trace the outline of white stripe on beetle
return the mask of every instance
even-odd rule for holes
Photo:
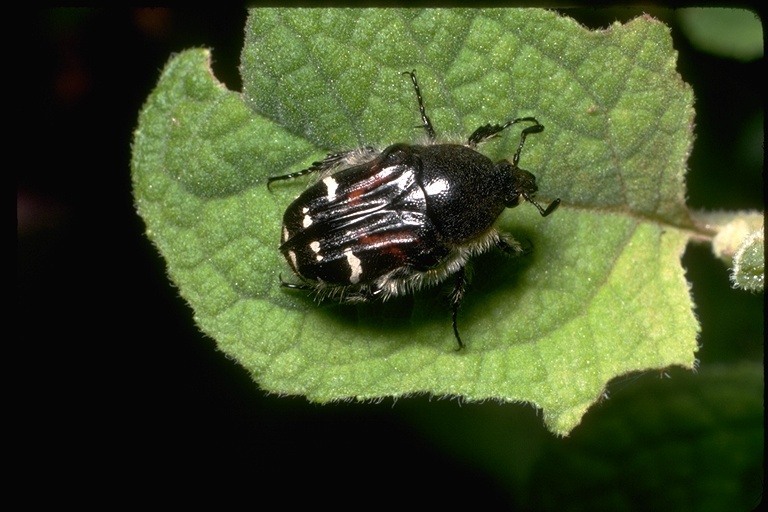
[[[359,282],[362,270],[361,260],[355,256],[350,248],[346,248],[344,252],[351,272],[350,275],[350,283],[355,284]]]

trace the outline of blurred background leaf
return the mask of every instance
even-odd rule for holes
[[[725,8],[686,8],[676,11],[683,32],[692,44],[701,51],[710,53],[714,55],[744,61],[751,61],[762,57],[764,53],[764,41],[762,24],[757,12],[745,9]]]

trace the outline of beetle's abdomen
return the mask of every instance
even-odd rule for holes
[[[404,164],[385,151],[376,161],[347,169],[326,177],[310,187],[289,206],[284,215],[282,242],[280,249],[296,274],[306,279],[339,285],[367,285],[392,270],[404,267],[425,270],[438,264],[447,253],[435,240],[434,227],[427,213],[424,191],[417,183],[418,169],[411,165]]]

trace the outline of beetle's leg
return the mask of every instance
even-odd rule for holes
[[[526,136],[531,133],[536,133],[540,132],[545,128],[533,117],[524,117],[512,120],[502,125],[493,125],[487,124],[478,128],[470,136],[468,140],[469,147],[474,148],[479,144],[483,143],[496,136],[502,131],[510,126],[520,122],[531,122],[535,124],[524,129],[519,148],[516,154],[516,160],[513,162],[516,164]]]
[[[331,296],[342,303],[352,304],[368,302],[378,299],[381,290],[365,288],[351,292],[346,288],[339,288],[336,290],[324,290],[320,289],[315,285],[304,283],[292,283],[283,280],[282,276],[279,277],[281,287],[293,290],[299,290],[311,293],[315,293],[317,298],[321,300],[325,297]]]
[[[308,168],[295,172],[284,175],[278,176],[269,177],[267,180],[267,187],[269,188],[272,182],[276,181],[285,180],[296,178],[313,172],[317,172],[321,170],[333,155],[329,155],[321,162],[315,162]]]
[[[496,247],[501,250],[506,254],[512,256],[524,256],[530,254],[533,248],[533,244],[528,239],[528,247],[525,247],[520,243],[513,239],[507,238],[499,238],[496,243]]]
[[[402,73],[410,76],[416,93],[419,108],[422,120],[423,126],[428,136],[431,141],[435,140],[436,136],[435,132],[430,120],[427,116],[420,90],[414,71],[407,71]]]
[[[465,347],[460,337],[457,322],[458,310],[466,289],[467,281],[466,272],[463,266],[456,274],[456,282],[453,290],[449,297],[452,310],[452,324],[455,337],[458,344],[457,350],[461,350]]]
[[[291,283],[283,280],[282,275],[280,275],[279,278],[281,287],[292,289],[307,291],[311,291],[316,288],[307,284],[301,284]]]
[[[363,303],[377,300],[381,298],[382,289],[374,287],[363,287],[352,292],[346,291],[341,297],[341,301],[347,303]]]
[[[313,162],[311,166],[305,169],[292,173],[280,176],[268,177],[267,184],[268,188],[274,181],[286,180],[296,178],[308,174],[317,172],[322,174],[332,172],[335,168],[344,164],[351,165],[362,162],[371,157],[376,153],[376,149],[372,147],[368,146],[363,148],[336,153],[330,153],[321,161]]]

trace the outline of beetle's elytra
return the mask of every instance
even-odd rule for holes
[[[268,183],[318,172],[321,177],[289,205],[284,215],[280,249],[300,283],[281,282],[284,287],[316,292],[320,298],[333,298],[342,302],[381,300],[413,292],[425,286],[432,286],[453,277],[455,284],[449,296],[454,334],[460,349],[464,347],[457,325],[458,310],[467,286],[465,267],[471,257],[495,248],[511,254],[524,252],[517,242],[501,236],[493,226],[502,211],[528,200],[545,218],[559,206],[559,198],[544,208],[534,200],[537,187],[534,175],[517,166],[527,135],[541,132],[545,128],[533,117],[516,118],[501,125],[483,125],[472,133],[465,144],[439,143],[425,108],[415,72],[404,72],[412,81],[428,142],[421,145],[397,143],[380,150],[369,147],[329,154],[308,168],[291,174],[269,178]],[[522,130],[518,147],[511,161],[503,160],[496,163],[477,151],[477,147],[518,122],[530,124]]]

